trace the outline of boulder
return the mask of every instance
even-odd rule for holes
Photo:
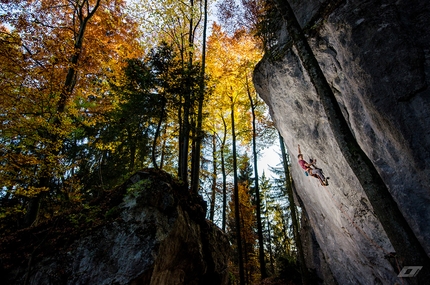
[[[85,226],[81,224],[74,227],[69,222],[75,218],[75,213],[61,219],[63,225],[59,225],[58,220],[52,225],[45,225],[17,233],[1,246],[2,261],[8,266],[3,269],[10,284],[128,284],[136,285],[145,284],[228,284],[229,243],[225,234],[214,225],[205,219],[205,204],[200,196],[192,196],[188,190],[165,173],[149,169],[136,173],[124,184],[93,203],[93,212],[104,204],[108,204],[110,209],[103,213],[103,221]],[[9,256],[7,248],[12,246],[27,252],[21,256]],[[26,248],[23,242],[33,242],[32,248]],[[28,241],[28,235],[36,236],[37,240]],[[71,237],[67,237],[69,231]]]

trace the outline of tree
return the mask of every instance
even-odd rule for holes
[[[251,189],[253,181],[252,173],[253,171],[250,162],[250,158],[246,155],[237,157],[238,172],[237,177],[239,201],[238,208],[236,208],[236,201],[233,193],[232,200],[230,204],[229,225],[229,229],[228,233],[230,236],[232,244],[234,244],[235,258],[235,264],[239,274],[239,281],[240,279],[240,258],[242,258],[243,274],[242,284],[252,284],[259,278],[258,269],[258,256],[255,250],[257,237],[255,233],[256,216],[255,215],[255,204],[251,195]],[[237,216],[237,210],[239,213],[239,224],[236,223]],[[240,249],[239,246],[238,239],[240,236]]]
[[[286,152],[285,147],[284,141],[280,133],[278,133],[283,165],[285,182],[285,194],[288,198],[289,203],[290,207],[291,215],[294,237],[295,243],[297,247],[300,264],[300,268],[302,277],[302,284],[308,284],[308,274],[305,261],[303,248],[301,239],[299,231],[299,221],[294,200],[293,183],[291,176],[290,178],[289,163],[289,157]]]
[[[206,55],[206,41],[207,23],[208,13],[207,0],[204,0],[204,17],[203,36],[202,43],[203,41],[202,54],[202,63],[200,77],[200,85],[198,101],[197,125],[196,128],[196,136],[194,140],[193,156],[192,171],[192,176],[191,183],[192,187],[191,191],[197,194],[199,187],[200,159],[201,161],[201,147],[203,136],[202,126],[203,124],[203,106],[205,95],[205,77]]]
[[[270,206],[268,201],[268,197],[272,189],[272,184],[266,176],[265,172],[263,171],[260,181],[259,185],[261,186],[262,216],[262,222],[264,225],[265,230],[263,231],[264,237],[264,242],[265,242],[269,257],[268,258],[270,265],[270,270],[271,274],[275,274],[275,262],[272,243],[272,237],[271,222],[272,220],[270,216],[271,211],[269,209]]]
[[[239,30],[233,36],[229,36],[224,32],[220,26],[214,23],[212,27],[212,33],[208,40],[207,73],[209,79],[208,84],[211,88],[211,96],[207,99],[208,115],[213,121],[218,122],[213,126],[217,129],[217,133],[226,131],[231,124],[229,121],[231,109],[231,102],[230,97],[233,91],[235,92],[236,100],[235,104],[238,109],[236,121],[238,132],[242,145],[247,145],[252,138],[251,115],[246,109],[249,109],[248,90],[251,94],[255,94],[253,87],[249,84],[253,67],[261,57],[261,53],[255,41],[243,30]],[[222,153],[224,150],[224,146],[228,138],[224,136],[223,140],[220,137],[221,144],[220,148]]]
[[[163,43],[160,47],[152,49],[145,59],[130,59],[127,66],[123,69],[124,75],[120,80],[110,80],[111,93],[118,101],[116,108],[103,114],[106,119],[86,132],[91,142],[83,151],[89,151],[93,153],[94,159],[85,161],[84,165],[80,165],[79,172],[83,180],[94,184],[86,184],[87,188],[97,185],[110,188],[120,183],[128,176],[138,169],[149,165],[149,159],[155,168],[158,168],[157,157],[157,142],[160,135],[162,125],[165,120],[168,105],[173,105],[169,96],[170,77],[169,72],[175,69],[172,52],[169,46]],[[92,167],[96,171],[89,171]]]
[[[230,109],[230,123],[232,135],[234,192],[235,214],[237,237],[236,239],[239,257],[239,275],[242,285],[245,281],[243,265],[242,248],[240,237],[240,222],[238,184],[237,179],[237,157],[236,140],[237,138],[236,129],[239,125],[241,130],[250,130],[243,126],[249,126],[249,118],[247,113],[239,112],[240,117],[236,119],[235,108],[245,109],[246,98],[246,87],[245,82],[250,75],[248,70],[253,58],[251,58],[253,45],[248,46],[249,39],[243,31],[239,31],[234,37],[229,38],[221,31],[220,27],[214,24],[213,29],[213,35],[210,37],[208,45],[208,70],[211,74],[211,78],[215,83],[216,87],[213,92],[219,96],[212,99],[217,102],[219,110],[221,106],[230,107],[220,110],[224,112]],[[242,137],[246,138],[246,135],[250,132],[241,132]],[[223,113],[221,113],[221,119],[225,122],[225,118]],[[227,44],[222,44],[220,39],[224,39]],[[230,101],[228,106],[226,98]],[[210,56],[214,53],[213,57]]]
[[[153,35],[153,38],[147,41],[149,50],[152,46],[157,46],[158,42],[153,41],[157,39],[167,42],[173,48],[181,67],[177,74],[176,122],[178,126],[177,136],[178,140],[178,156],[177,169],[178,175],[184,183],[189,184],[189,166],[191,157],[191,181],[190,186],[196,193],[198,189],[199,177],[201,140],[203,136],[201,130],[205,89],[204,84],[204,51],[200,54],[196,44],[196,40],[201,30],[201,23],[203,17],[203,38],[205,38],[207,17],[207,0],[198,0],[178,1],[170,0],[153,1],[141,0],[135,0],[131,2],[133,9],[129,11],[142,21],[143,34]],[[196,59],[201,55],[201,63]],[[203,49],[206,41],[202,39]]]
[[[43,5],[32,1],[10,2],[3,6],[5,12],[2,16],[2,22],[13,28],[15,57],[3,57],[2,61],[9,70],[12,65],[19,65],[19,73],[14,72],[13,84],[9,86],[10,93],[0,92],[3,98],[13,97],[14,101],[21,103],[14,106],[2,104],[2,113],[8,115],[4,117],[4,134],[2,141],[2,147],[7,157],[4,162],[5,171],[1,172],[2,180],[7,180],[6,189],[1,189],[27,201],[25,224],[30,225],[36,220],[43,196],[63,197],[66,199],[81,200],[79,181],[73,177],[75,163],[69,159],[72,144],[77,143],[75,138],[81,127],[91,125],[99,119],[98,110],[109,108],[110,102],[105,93],[106,87],[104,79],[117,71],[121,65],[120,57],[130,55],[134,42],[129,36],[135,32],[135,24],[122,13],[123,3],[117,1],[103,3],[103,9],[99,9],[102,2],[82,0],[73,3],[66,1],[61,5],[56,1],[44,1]],[[110,65],[109,72],[106,64],[116,62]],[[3,29],[4,34],[10,34],[7,30]],[[13,83],[10,76],[6,81]],[[6,72],[4,76],[13,74]]]
[[[264,255],[264,248],[263,233],[261,219],[261,207],[258,170],[258,163],[257,150],[256,135],[257,137],[256,128],[256,116],[255,111],[256,105],[252,97],[248,81],[247,81],[247,89],[248,97],[250,101],[252,117],[253,147],[254,167],[254,173],[255,177],[254,179],[255,183],[254,187],[255,191],[256,203],[256,213],[257,227],[259,243],[259,261],[260,265],[261,279],[267,278],[267,275]]]
[[[257,255],[255,250],[256,244],[256,238],[259,237],[255,234],[256,230],[257,215],[256,217],[255,178],[253,175],[253,168],[250,162],[250,157],[246,154],[240,156],[238,181],[240,188],[240,207],[241,227],[242,231],[241,234],[243,241],[243,247],[245,279],[247,284],[253,283],[256,279],[258,268]]]
[[[264,15],[267,8],[267,1],[261,0],[243,0],[239,1],[231,0],[221,0],[217,2],[218,18],[221,23],[229,34],[234,34],[238,30],[245,29],[247,33],[257,35],[257,30],[261,22],[262,15]]]
[[[227,177],[225,162],[225,151],[226,145],[227,129],[227,125],[223,116],[222,118],[224,130],[223,128],[223,137],[221,140],[221,165],[222,169],[223,189],[223,197],[222,218],[222,230],[225,231],[226,223],[227,200],[227,194],[226,175]]]
[[[237,156],[236,143],[235,120],[235,111],[234,113],[235,106],[233,97],[231,97],[231,126],[232,138],[233,154],[234,190],[233,194],[234,204],[235,222],[236,236],[237,249],[238,253],[239,275],[241,285],[245,284],[245,280],[243,258],[242,246],[241,231],[241,225],[240,212],[239,205],[240,205],[238,177],[237,168]]]

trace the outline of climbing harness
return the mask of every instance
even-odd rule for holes
[[[313,174],[311,175],[319,180],[321,185],[325,187],[326,186],[328,186],[328,182],[327,181],[328,177],[325,177],[323,172],[322,169],[317,167],[316,164],[316,159],[309,158],[310,163],[314,166],[314,169],[318,169],[324,177],[324,181],[319,175],[315,174]],[[308,171],[305,171],[305,175],[308,176],[310,176],[309,175]],[[312,172],[312,168],[310,168],[311,170]]]

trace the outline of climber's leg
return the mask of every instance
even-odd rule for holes
[[[317,169],[312,169],[311,172],[311,174],[313,174],[317,175],[320,180],[324,183],[326,183],[326,180],[323,174],[322,173],[321,169],[315,168]]]

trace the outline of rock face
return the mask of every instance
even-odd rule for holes
[[[28,284],[130,284],[134,285],[145,284],[228,284],[228,269],[229,243],[225,235],[213,225],[206,221],[204,205],[199,197],[192,197],[186,188],[176,184],[167,174],[161,174],[152,170],[137,172],[126,184],[116,190],[126,195],[121,203],[111,209],[107,216],[114,217],[111,221],[85,233],[67,245],[67,249],[49,254],[41,250],[34,250],[32,265],[29,268],[27,260],[20,261],[22,265],[7,269],[9,284],[24,284],[29,271]],[[48,239],[42,242],[42,247],[49,247],[49,240],[57,240],[47,233]]]
[[[360,146],[376,167],[401,211],[426,252],[430,256],[430,166],[427,162],[430,158],[430,8],[430,1],[357,1],[289,1],[306,35],[316,58],[342,109],[343,114]],[[357,179],[340,153],[339,147],[334,139],[319,98],[294,48],[284,26],[278,33],[278,48],[284,52],[274,60],[267,56],[258,64],[254,74],[254,82],[260,95],[269,106],[272,118],[283,137],[293,160],[292,173],[316,241],[336,281],[340,284],[400,284],[396,260],[383,257],[394,250],[386,235]],[[295,161],[298,153],[297,148],[299,143],[306,159],[316,157],[318,165],[330,179],[329,187],[322,187],[316,179],[305,176],[303,171]],[[408,277],[402,281],[407,284]],[[401,256],[397,260],[401,265]]]

